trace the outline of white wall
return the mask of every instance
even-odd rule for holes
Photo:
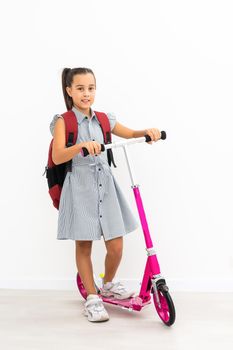
[[[97,95],[93,107],[98,110],[115,113],[119,122],[133,129],[156,127],[167,132],[167,140],[155,143],[151,146],[146,144],[131,146],[131,153],[152,235],[162,272],[172,290],[233,290],[232,223],[233,174],[232,157],[232,126],[233,60],[232,37],[233,29],[232,14],[233,6],[231,1],[106,1],[43,1],[33,2],[25,0],[20,2],[10,1],[1,4],[0,14],[1,38],[1,164],[1,200],[0,288],[76,288],[74,279],[76,271],[73,241],[60,241],[56,240],[57,212],[48,196],[46,178],[42,176],[47,159],[48,146],[51,139],[49,125],[53,115],[65,111],[60,80],[62,68],[84,66],[92,68],[97,78]],[[140,229],[125,237],[123,258],[116,277],[132,281],[141,280],[146,259],[144,239]],[[137,212],[122,149],[114,151],[117,167],[113,171],[137,217]],[[93,256],[94,269],[97,274],[103,271],[105,253],[104,240],[94,242]]]

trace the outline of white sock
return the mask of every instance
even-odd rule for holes
[[[98,298],[100,297],[96,294],[90,294],[87,296],[87,300],[91,299],[92,298]]]
[[[104,282],[104,287],[108,288],[109,287],[112,285],[112,282],[106,282],[105,284]]]

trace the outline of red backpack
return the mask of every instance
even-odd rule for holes
[[[53,162],[52,158],[52,154],[53,138],[52,139],[49,148],[47,165],[45,166],[45,170],[43,176],[46,172],[47,183],[48,182],[49,193],[52,199],[54,207],[59,210],[59,205],[62,188],[66,175],[67,171],[72,171],[72,159],[66,162],[57,165]],[[66,147],[69,147],[75,144],[78,136],[78,124],[77,119],[75,113],[71,110],[70,110],[62,114],[65,122],[66,140]],[[94,111],[96,115],[103,133],[104,140],[104,144],[108,144],[112,142],[111,137],[111,132],[110,123],[108,118],[106,114],[102,112],[98,112]],[[107,154],[109,166],[113,163],[114,167],[116,167],[113,157],[112,149],[108,149]]]

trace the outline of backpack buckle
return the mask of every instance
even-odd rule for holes
[[[41,175],[44,176],[48,168],[47,164],[45,167],[45,170],[43,174]]]
[[[68,140],[66,145],[67,147],[71,147],[73,144],[74,137],[74,133],[73,132],[69,132],[68,136]]]
[[[108,144],[112,143],[111,140],[111,136],[110,132],[106,132],[106,144]]]

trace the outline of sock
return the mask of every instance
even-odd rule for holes
[[[95,297],[99,298],[100,297],[96,294],[90,294],[87,296],[87,300],[91,299],[92,298],[97,298]]]
[[[104,282],[104,287],[108,289],[108,288],[112,286],[112,282],[106,282],[105,284]]]

